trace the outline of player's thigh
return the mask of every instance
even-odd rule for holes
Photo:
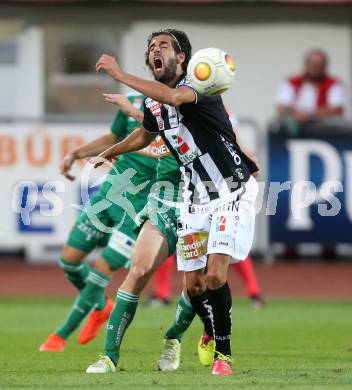
[[[134,228],[135,226],[132,220],[118,229],[114,229],[106,246],[103,250],[101,254],[101,260],[106,264],[101,266],[107,269],[108,268],[113,272],[114,272],[121,268],[130,269],[133,251],[137,237],[137,233]]]
[[[138,268],[152,271],[156,270],[161,263],[169,256],[169,249],[168,242],[164,234],[154,225],[148,220],[144,224],[138,236],[138,238],[135,244],[134,251],[132,258],[132,268]]]
[[[148,202],[142,210],[138,214],[136,220],[138,221],[139,225],[143,227],[146,222],[147,222],[156,228],[158,232],[162,234],[165,238],[168,246],[168,254],[169,256],[175,253],[176,249],[177,237],[177,227],[178,210],[173,207],[167,207],[165,211],[160,210],[156,211],[157,209],[157,205],[154,200],[148,200]]]
[[[131,267],[127,276],[121,287],[122,290],[130,293],[139,295],[144,288],[155,271],[159,266],[168,256],[169,251],[166,237],[153,225],[148,221],[146,221],[143,226],[138,237],[134,250]]]

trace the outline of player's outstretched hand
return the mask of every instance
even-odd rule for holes
[[[119,107],[126,113],[126,109],[128,109],[133,106],[131,102],[129,100],[125,95],[117,94],[113,94],[103,93],[105,100],[118,106]]]
[[[75,180],[75,176],[71,175],[69,172],[75,160],[74,154],[72,153],[68,153],[61,162],[60,165],[60,174],[64,176],[71,181]]]
[[[141,118],[137,118],[135,117],[140,115],[141,111],[134,107],[130,100],[125,96],[120,94],[113,94],[103,93],[103,96],[105,100],[118,106],[127,116],[131,116],[135,118],[136,120],[140,121]]]
[[[114,57],[107,54],[103,54],[99,59],[95,66],[96,70],[96,72],[100,72],[101,70],[105,70],[112,78],[118,81],[119,81],[123,73],[121,68],[117,61]]]

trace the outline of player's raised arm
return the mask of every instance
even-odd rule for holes
[[[158,81],[152,81],[143,79],[129,74],[123,71],[114,57],[105,54],[101,56],[96,65],[96,71],[98,72],[104,70],[115,80],[124,84],[138,91],[145,96],[147,96],[161,103],[169,104],[174,106],[178,106],[184,103],[190,103],[196,101],[196,96],[194,91],[188,87],[172,88]]]
[[[84,158],[97,156],[121,140],[122,137],[120,137],[113,132],[102,136],[68,153],[60,163],[60,173],[72,182],[75,178],[70,172],[71,168],[75,161]],[[126,96],[118,94],[103,94],[106,100],[118,106],[120,110],[116,118],[117,123],[119,123],[118,127],[120,127],[121,123],[125,123],[126,117],[132,116],[137,122],[143,122],[144,114],[141,110],[133,106],[131,102]]]
[[[137,151],[149,145],[152,141],[158,134],[149,132],[142,128],[136,128],[130,135],[120,142],[112,146],[100,154],[95,158],[91,160],[91,162],[95,168],[100,166],[107,160],[111,161],[113,159],[122,154]]]

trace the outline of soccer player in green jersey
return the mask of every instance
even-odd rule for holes
[[[139,152],[123,155],[113,166],[97,194],[90,200],[79,216],[70,233],[59,262],[69,281],[78,289],[79,293],[63,325],[54,331],[40,347],[40,352],[63,351],[68,338],[79,326],[82,320],[91,312],[88,321],[82,329],[78,339],[81,344],[85,344],[96,336],[102,324],[108,319],[114,303],[104,295],[104,291],[114,273],[120,268],[129,266],[132,250],[137,236],[134,219],[135,215],[142,210],[146,203],[147,197],[155,181],[156,173],[157,158],[163,144],[157,141]],[[118,112],[111,127],[111,132],[69,153],[63,160],[60,167],[61,173],[69,179],[75,180],[70,173],[70,169],[75,161],[81,159],[96,155],[130,134],[139,126],[144,114],[139,110],[143,102],[143,95],[133,96],[127,98],[118,94],[116,102],[121,108]],[[84,261],[87,255],[97,247],[104,248],[99,258],[92,267]]]
[[[181,182],[181,176],[179,168],[175,159],[161,139],[157,136],[156,140],[159,144],[159,158],[157,166],[157,181],[149,194],[147,204],[137,216],[136,221],[141,227],[134,249],[132,264],[128,274],[125,280],[118,290],[115,306],[111,313],[107,327],[107,332],[105,341],[104,354],[97,362],[88,367],[87,373],[106,373],[115,371],[120,357],[120,347],[126,330],[133,320],[139,301],[140,294],[157,268],[167,257],[175,252],[177,240],[177,221],[179,214],[178,204],[181,198],[180,186]],[[167,348],[173,351],[179,357],[180,343],[176,340],[167,340]],[[107,101],[117,104],[116,95],[105,95]],[[136,129],[133,134],[139,134],[140,130]],[[139,112],[142,117],[144,112]]]

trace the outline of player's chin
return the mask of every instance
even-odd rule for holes
[[[164,73],[165,73],[163,67],[161,68],[155,69],[153,70],[154,78],[157,80],[163,79]]]

